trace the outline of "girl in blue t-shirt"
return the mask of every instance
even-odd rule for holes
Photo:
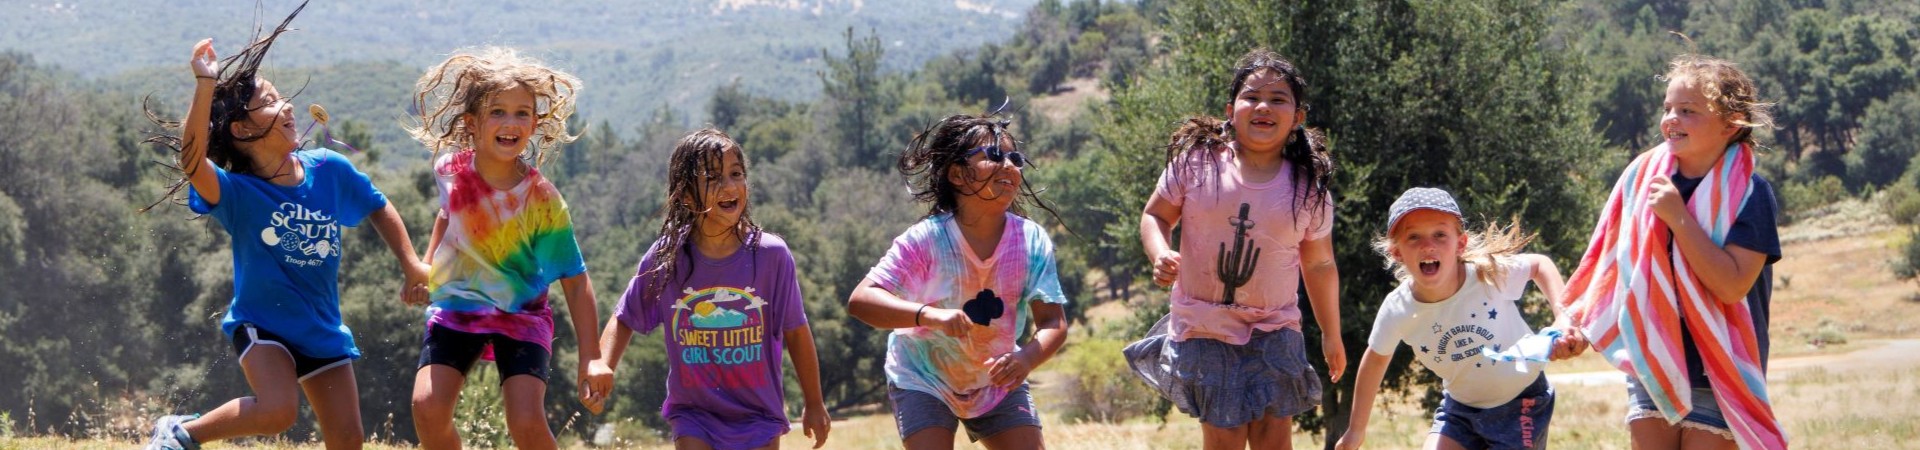
[[[363,438],[356,381],[350,361],[361,356],[340,316],[337,281],[343,228],[369,218],[402,266],[406,281],[401,297],[424,298],[427,267],[417,258],[401,218],[379,190],[342,155],[326,149],[300,150],[289,100],[257,72],[266,52],[301,8],[297,8],[276,29],[226,60],[217,60],[209,38],[194,45],[189,65],[197,83],[188,114],[183,123],[162,123],[182,129],[179,136],[159,136],[152,140],[176,149],[183,178],[171,187],[170,198],[185,188],[185,204],[194,212],[215,217],[231,236],[235,291],[221,327],[231,340],[253,395],[231,400],[204,415],[169,415],[157,419],[148,449],[195,449],[200,443],[245,436],[279,434],[292,426],[299,413],[299,397],[304,390],[328,448],[359,448]]]

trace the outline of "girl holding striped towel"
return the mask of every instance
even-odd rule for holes
[[[1660,130],[1665,142],[1637,157],[1621,175],[1601,213],[1590,246],[1569,283],[1570,312],[1608,362],[1628,374],[1630,405],[1627,420],[1635,449],[1786,448],[1785,436],[1769,402],[1765,384],[1772,265],[1781,258],[1772,186],[1754,171],[1752,129],[1771,126],[1770,104],[1758,101],[1754,82],[1732,62],[1700,55],[1681,55],[1670,64]]]

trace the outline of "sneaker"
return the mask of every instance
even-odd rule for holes
[[[172,415],[164,416],[156,420],[151,441],[144,449],[148,450],[198,450],[199,446],[181,425],[186,422],[198,418],[199,414],[193,415]]]

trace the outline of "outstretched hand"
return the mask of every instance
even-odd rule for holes
[[[403,304],[415,306],[426,305],[430,299],[430,292],[426,286],[429,278],[429,266],[423,263],[419,263],[403,269],[404,275],[404,283],[400,297]]]
[[[193,48],[192,55],[190,61],[190,67],[194,75],[198,78],[215,79],[218,75],[217,57],[212,46],[212,38],[200,40]]]
[[[1553,327],[1562,330],[1562,336],[1555,340],[1549,360],[1558,361],[1579,356],[1591,345],[1583,330],[1578,327],[1557,325]]]

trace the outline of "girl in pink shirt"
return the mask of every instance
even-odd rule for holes
[[[1201,420],[1206,448],[1288,448],[1292,416],[1319,405],[1322,383],[1306,358],[1297,293],[1303,281],[1314,307],[1331,378],[1337,381],[1345,365],[1338,310],[1338,281],[1331,241],[1332,203],[1328,185],[1332,164],[1319,131],[1305,128],[1306,82],[1291,62],[1266,49],[1246,53],[1236,64],[1225,121],[1208,117],[1192,118],[1174,135],[1167,149],[1168,164],[1141,217],[1141,242],[1153,266],[1156,285],[1171,286],[1170,312],[1143,339],[1128,346],[1125,352],[1136,373],[1184,412]],[[1181,247],[1171,247],[1174,226],[1181,226]]]

